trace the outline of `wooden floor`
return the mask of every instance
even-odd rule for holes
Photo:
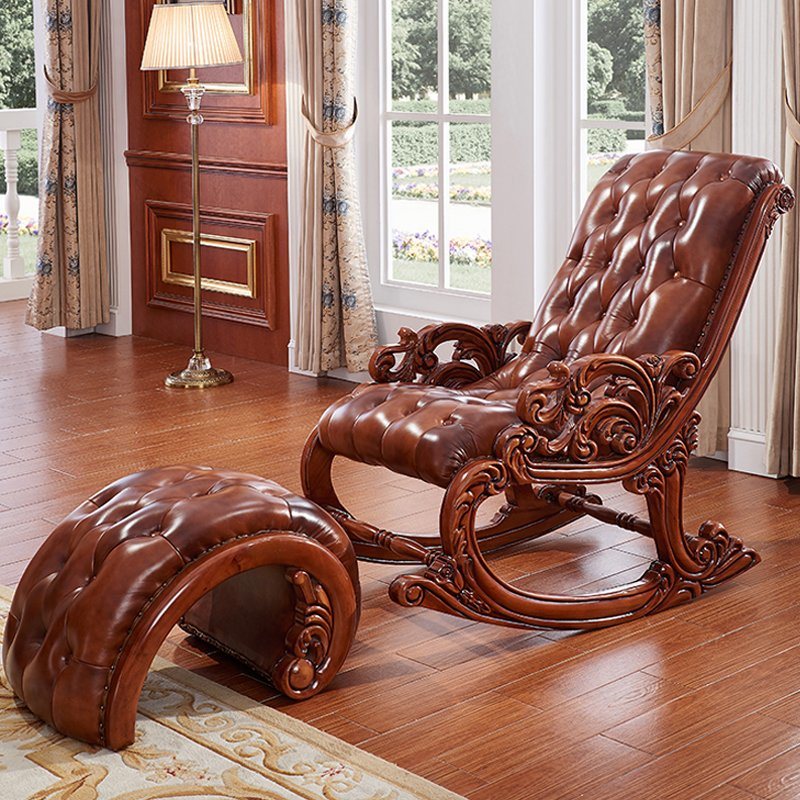
[[[295,705],[177,630],[162,650],[163,656],[476,800],[703,798],[714,800],[800,798],[800,482],[766,480],[729,472],[715,462],[695,461],[690,472],[687,523],[694,527],[716,516],[763,554],[764,562],[736,582],[678,610],[620,627],[586,634],[531,633],[472,624],[429,611],[395,608],[385,594],[395,568],[362,564],[364,611],[357,642],[344,670],[325,694]],[[281,369],[221,356],[217,361],[237,374],[235,385],[201,394],[167,390],[160,384],[166,372],[184,364],[186,349],[147,340],[86,337],[65,341],[23,327],[21,303],[0,304],[0,582],[12,586],[54,523],[95,490],[125,473],[169,463],[200,463],[259,473],[299,490],[298,461],[304,438],[326,405],[349,389],[345,383],[291,376]],[[596,588],[638,576],[654,554],[649,540],[584,520],[531,546],[504,553],[498,561],[507,580],[549,591]],[[399,530],[434,528],[440,492],[383,471],[346,464],[339,472],[343,498],[370,520]],[[634,510],[639,500],[622,494],[614,502]]]

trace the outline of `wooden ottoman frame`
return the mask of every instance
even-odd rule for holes
[[[697,404],[717,370],[742,309],[765,246],[779,216],[793,208],[794,197],[776,167],[766,160],[733,155],[652,151],[620,161],[600,182],[587,202],[565,262],[553,282],[534,321],[476,328],[459,323],[432,325],[419,332],[401,329],[399,344],[377,350],[371,361],[373,384],[363,385],[328,409],[307,442],[301,469],[305,495],[330,511],[347,530],[361,559],[423,563],[423,571],[396,577],[389,595],[402,606],[423,606],[477,620],[526,628],[589,629],[620,623],[691,599],[759,562],[759,556],[717,522],[707,521],[695,536],[684,531],[682,504],[686,468],[697,439]],[[584,514],[654,539],[658,557],[638,581],[593,594],[555,595],[523,591],[499,578],[485,555],[501,547],[541,536]],[[337,455],[387,468],[445,488],[438,534],[396,534],[353,518],[336,494],[330,469]],[[585,487],[615,481],[647,501],[648,519],[607,507]],[[488,498],[505,492],[506,504],[487,527],[476,527],[476,512]],[[453,346],[451,360],[442,362],[442,347]],[[513,342],[525,343],[520,356],[510,353]]]
[[[5,633],[2,658],[10,685],[31,711],[65,735],[117,750],[133,742],[138,699],[152,660],[173,626],[185,618],[194,633],[207,631],[218,591],[220,612],[234,625],[250,625],[259,637],[246,645],[255,656],[246,660],[291,699],[304,699],[322,690],[338,672],[349,650],[357,626],[359,603],[357,565],[348,539],[335,521],[312,504],[269,481],[252,476],[193,467],[172,467],[139,473],[112,484],[77,509],[57,527],[28,566],[15,593]],[[208,638],[240,658],[241,642],[227,648],[216,630]],[[235,583],[256,577],[243,587],[244,608]]]

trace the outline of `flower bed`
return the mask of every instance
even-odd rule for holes
[[[438,177],[438,165],[416,165],[418,166],[398,167],[393,168],[392,173],[392,177],[396,180],[405,178],[422,177]],[[473,163],[462,163],[456,165],[458,174],[473,175],[487,175],[491,174],[491,164],[488,162],[475,162]]]
[[[487,162],[456,164],[453,172],[450,198],[451,202],[476,205],[490,205],[492,198],[491,186],[488,178],[491,174],[491,164]],[[392,172],[392,197],[435,201],[439,199],[439,189],[437,180],[439,172],[437,165],[420,165],[407,167],[395,167]],[[487,184],[465,185],[458,182],[459,176],[468,176],[487,177]]]
[[[437,184],[425,183],[421,184],[413,183],[402,183],[394,182],[392,188],[392,196],[396,198],[402,198],[428,200],[439,200],[439,188]],[[450,197],[453,202],[477,205],[490,205],[492,196],[491,187],[479,187],[451,186]]]
[[[437,235],[428,231],[420,233],[399,231],[395,231],[393,235],[393,254],[395,259],[420,262],[430,262],[434,263],[439,261],[439,241]],[[490,268],[492,263],[492,242],[479,236],[474,238],[460,237],[453,238],[450,243],[450,260],[452,264],[475,266],[484,269]]]
[[[609,167],[626,154],[622,152],[602,152],[600,153],[592,153],[588,155],[588,166],[596,166]]]
[[[20,235],[26,235],[37,236],[39,232],[38,229],[38,222],[32,218],[22,219],[19,220],[19,231]],[[6,234],[8,230],[9,219],[6,214],[0,213],[0,234]]]

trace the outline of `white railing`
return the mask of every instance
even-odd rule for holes
[[[2,210],[8,218],[6,254],[2,266],[2,276],[0,280],[0,300],[19,299],[26,297],[30,289],[31,278],[25,275],[25,264],[20,249],[19,219],[20,205],[18,190],[18,156],[21,145],[21,134],[24,130],[38,127],[38,117],[36,109],[0,110],[0,150],[3,154],[7,189]]]

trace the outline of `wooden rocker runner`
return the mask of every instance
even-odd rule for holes
[[[591,192],[567,254],[533,322],[475,328],[461,324],[432,325],[417,333],[402,329],[399,344],[377,350],[369,368],[373,380],[329,408],[308,440],[303,459],[304,493],[334,515],[352,539],[359,558],[422,563],[424,570],[395,578],[390,595],[400,605],[427,607],[477,620],[522,627],[595,628],[623,622],[684,602],[753,566],[760,558],[717,522],[707,521],[695,535],[684,531],[681,501],[689,456],[696,444],[697,405],[717,369],[736,324],[767,241],[780,214],[791,210],[795,199],[776,166],[766,160],[727,154],[652,151],[621,159]],[[653,538],[658,556],[639,580],[609,591],[583,595],[547,595],[521,591],[498,578],[485,555],[496,549],[549,533],[583,514]],[[330,477],[336,455],[379,466],[446,488],[438,535],[398,535],[352,518],[339,500]],[[614,511],[586,491],[587,484],[613,482],[646,499],[649,518]],[[476,511],[487,498],[505,492],[505,505],[487,527],[476,528]],[[447,342],[453,345],[451,361],[443,363],[438,354]],[[509,353],[513,342],[524,344],[520,356]]]

